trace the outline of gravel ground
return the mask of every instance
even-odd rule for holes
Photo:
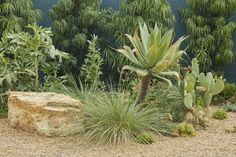
[[[225,133],[225,129],[236,125],[236,113],[230,113],[228,119],[223,121],[211,120],[211,126],[204,130],[199,131],[196,137],[192,138],[187,138],[179,137],[175,138],[167,137],[160,137],[158,141],[151,145],[145,145],[133,144],[126,146],[121,146],[113,148],[102,146],[80,146],[75,143],[80,139],[76,136],[63,138],[46,138],[33,134],[10,128],[6,119],[0,119],[0,156],[7,157],[236,157],[236,133]]]

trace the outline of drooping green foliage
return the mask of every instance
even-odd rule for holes
[[[164,32],[165,32],[173,27],[174,22],[175,18],[173,14],[172,13],[170,5],[168,1],[166,0],[134,0],[121,0],[121,4],[119,12],[115,14],[112,20],[113,25],[110,25],[117,28],[115,29],[111,29],[120,43],[123,45],[126,40],[124,36],[124,34],[133,34],[138,27],[139,23],[140,22],[144,22],[148,25],[146,26],[153,28],[156,23],[158,27]]]
[[[51,38],[52,34],[50,29],[40,27],[36,25],[30,25],[26,27],[33,32],[31,34],[26,32],[14,33],[9,34],[3,37],[0,42],[0,78],[1,100],[4,105],[9,90],[24,91],[39,91],[41,87],[39,75],[41,71],[44,75],[44,79],[47,79],[49,77],[57,78],[59,72],[65,64],[65,61],[70,61],[72,58],[67,53],[59,51],[53,46]]]
[[[234,96],[235,96],[236,92],[236,87],[235,83],[226,83],[226,84],[223,91],[222,90],[221,97],[222,95],[225,99],[229,99]]]
[[[175,76],[179,83],[179,73],[170,69],[177,64],[181,58],[184,53],[184,51],[179,50],[180,44],[186,39],[182,37],[179,40],[172,44],[173,30],[170,30],[164,34],[163,34],[159,28],[155,25],[154,29],[150,31],[145,23],[144,23],[143,27],[140,23],[140,36],[137,30],[133,36],[129,35],[126,35],[133,47],[133,48],[124,45],[123,49],[118,49],[117,51],[124,55],[134,66],[130,65],[127,65],[122,68],[121,76],[124,70],[128,70],[136,72],[139,77],[141,78],[140,89],[136,102],[136,104],[141,103],[144,99],[151,80],[153,76],[159,79],[166,81],[171,86],[172,84],[170,80],[165,78],[164,76]]]
[[[224,81],[222,77],[214,77],[212,73],[210,72],[205,75],[204,73],[200,73],[199,68],[198,61],[195,57],[192,61],[192,68],[191,72],[187,72],[184,78],[184,103],[187,109],[199,120],[199,124],[203,126],[205,126],[205,125],[207,121],[207,112],[209,111],[212,100],[212,96],[220,94],[223,91],[224,87]]]
[[[184,121],[188,111],[185,106],[183,100],[184,98],[183,93],[183,89],[175,86],[169,87],[168,86],[166,83],[159,83],[155,86],[156,83],[155,83],[150,87],[150,91],[147,95],[147,99],[146,100],[148,104],[157,105],[158,109],[163,112],[166,113],[170,113],[170,114],[172,118],[173,122],[177,122],[179,123]]]
[[[90,38],[91,34],[96,34],[96,29],[99,24],[98,23],[101,17],[100,14],[101,14],[99,10],[100,6],[100,0],[61,0],[56,4],[55,4],[49,13],[53,21],[53,26],[55,34],[54,38],[54,42],[57,48],[61,50],[65,51],[71,54],[76,57],[78,61],[78,65],[76,67],[75,71],[78,75],[80,67],[79,66],[84,62],[84,58],[87,52],[87,46],[88,48],[87,40]]]
[[[25,27],[26,25],[35,23],[39,20],[40,16],[40,11],[36,9],[33,9],[33,7],[32,0],[1,0],[0,3],[0,37],[2,37],[2,36],[12,32],[19,32],[25,30]]]
[[[181,14],[183,19],[183,22],[186,26],[189,37],[189,47],[190,51],[199,61],[200,69],[205,72],[213,70],[218,71],[225,65],[231,63],[233,59],[233,54],[232,50],[233,46],[232,35],[236,27],[235,22],[231,21],[230,17],[234,11],[236,11],[236,0],[187,0],[187,8],[181,10]]]
[[[98,37],[94,35],[91,41],[87,41],[89,42],[88,53],[86,56],[85,63],[82,65],[80,75],[82,77],[80,77],[83,84],[90,86],[92,85],[98,87],[96,88],[100,88],[103,86],[103,82],[101,81],[102,69],[103,62],[104,62],[101,56],[100,49],[97,48],[97,43]]]

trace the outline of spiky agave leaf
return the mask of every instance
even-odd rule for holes
[[[130,41],[134,48],[133,49],[127,46],[124,46],[123,49],[118,49],[117,51],[124,55],[127,58],[137,67],[128,68],[123,68],[123,70],[127,69],[128,70],[134,71],[138,71],[137,69],[141,69],[139,71],[149,71],[150,74],[161,75],[172,75],[177,77],[175,78],[179,78],[175,72],[171,72],[168,70],[172,65],[176,64],[185,52],[179,50],[180,45],[186,38],[182,37],[172,45],[171,44],[173,36],[173,30],[170,30],[167,32],[162,36],[161,31],[156,25],[152,31],[150,33],[147,26],[144,22],[144,25],[139,24],[140,34],[140,38],[137,31],[135,32],[133,36],[130,35],[126,35],[127,37]]]

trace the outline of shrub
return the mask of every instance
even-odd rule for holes
[[[90,39],[90,34],[96,33],[98,29],[100,24],[102,25],[100,21],[101,17],[100,6],[101,0],[59,0],[56,4],[55,3],[49,13],[53,23],[53,28],[55,33],[54,40],[55,46],[60,50],[68,52],[75,57],[78,61],[76,67],[70,67],[73,72],[73,74],[78,75],[80,70],[78,67],[82,67],[81,66],[84,61],[84,58],[87,52],[87,46],[88,48],[87,40]]]
[[[223,109],[221,108],[219,109],[213,113],[213,118],[217,119],[222,120],[227,118],[227,112]]]
[[[96,93],[90,94],[86,94],[86,100],[85,98],[86,105],[84,111],[85,116],[84,118],[85,132],[83,140],[86,142],[95,140],[99,143],[116,144],[125,143],[129,141],[136,141],[136,137],[145,132],[152,132],[154,133],[159,132],[163,133],[170,132],[172,127],[167,121],[167,115],[159,112],[156,108],[151,107],[141,108],[137,106],[134,106],[130,100],[125,94],[112,92],[108,94],[108,93],[101,92],[100,94]]]
[[[215,71],[219,71],[223,67],[233,61],[234,56],[232,51],[234,42],[233,44],[232,38],[233,34],[236,28],[235,22],[230,19],[231,15],[236,11],[236,0],[215,0],[211,1],[207,0],[186,0],[187,7],[181,10],[181,14],[183,18],[183,22],[186,26],[187,30],[187,34],[189,35],[189,47],[190,53],[194,54],[194,55],[199,61],[200,69],[205,72],[214,70]]]
[[[190,124],[183,122],[185,123],[181,123],[176,126],[177,130],[181,136],[192,136],[190,137],[196,136],[196,131],[192,124]]]
[[[91,41],[87,41],[89,42],[88,53],[86,56],[85,63],[82,65],[80,74],[83,84],[90,86],[92,85],[98,87],[96,88],[100,88],[103,86],[103,82],[100,79],[101,75],[103,74],[102,71],[103,60],[100,53],[100,49],[98,48],[97,47],[97,43],[98,37],[94,35]]]
[[[224,103],[222,107],[225,111],[230,112],[236,112],[236,105],[230,102],[226,102],[228,103]]]
[[[169,88],[168,89],[168,85],[164,83],[159,83],[151,88],[149,89],[151,90],[149,93],[147,97],[147,101],[148,103],[153,105],[157,105],[157,108],[163,112],[168,113],[170,113],[174,122],[183,122],[187,113],[188,113],[188,110],[185,106],[183,102],[183,95],[181,91],[177,87],[173,86]]]
[[[27,28],[32,32],[30,33],[23,32],[17,33],[12,33],[5,36],[1,39],[0,44],[0,90],[1,94],[0,96],[3,110],[1,111],[6,111],[7,94],[9,90],[24,91],[41,91],[40,77],[39,75],[41,71],[44,75],[44,79],[50,77],[54,79],[58,77],[58,73],[62,70],[65,65],[66,61],[72,61],[70,55],[64,52],[59,51],[53,46],[51,38],[52,34],[50,29],[40,27],[36,25],[29,25]]]
[[[224,88],[224,89],[221,94],[224,98],[228,99],[235,95],[236,91],[236,85],[233,83],[226,83],[225,87]]]
[[[14,0],[1,0],[0,3],[0,37],[1,37],[8,34],[8,33],[15,32],[19,32],[23,31],[28,24],[32,24],[38,22],[41,16],[41,11],[36,9],[33,9],[33,5],[32,0],[17,0],[17,2]]]

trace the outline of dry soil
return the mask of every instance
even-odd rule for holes
[[[0,156],[7,157],[236,157],[236,133],[226,133],[225,129],[236,126],[236,113],[230,113],[228,119],[222,121],[211,119],[211,125],[205,130],[200,130],[195,138],[180,137],[159,137],[159,139],[156,143],[149,145],[132,144],[124,146],[118,146],[114,148],[105,146],[81,146],[75,143],[80,139],[76,136],[63,138],[47,138],[39,136],[35,134],[29,133],[9,127],[7,119],[0,119]]]

